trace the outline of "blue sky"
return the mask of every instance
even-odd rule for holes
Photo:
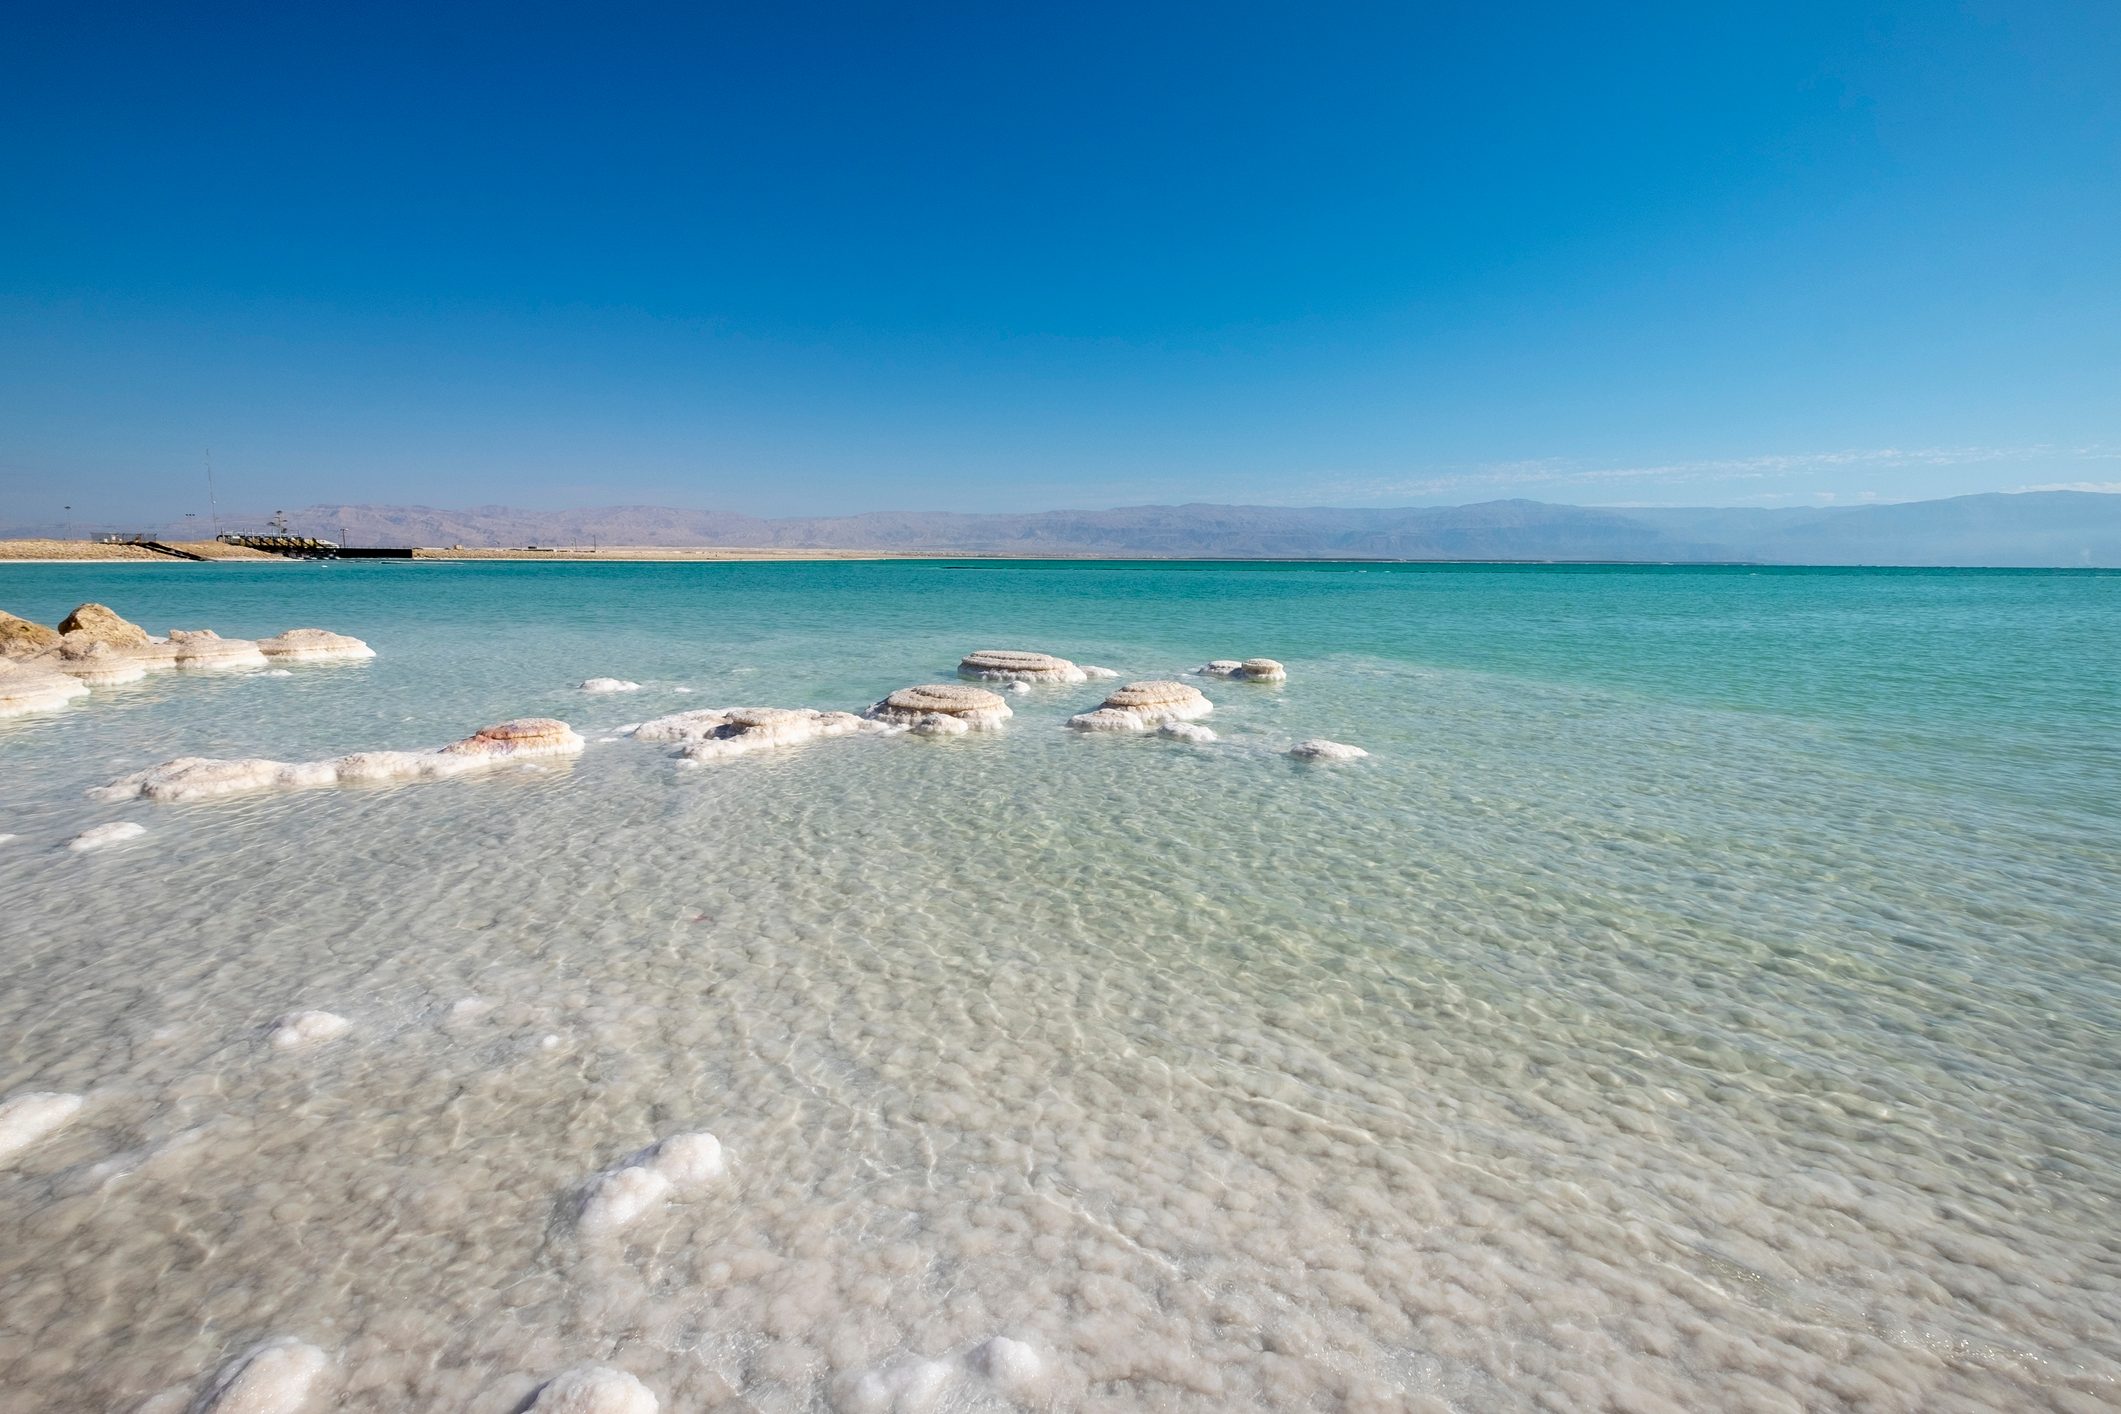
[[[1000,510],[1192,500],[1392,506],[1521,497],[1588,503],[1801,505],[2121,481],[2121,12],[2109,4],[1580,6],[1013,5],[117,7],[15,0],[0,55],[0,519],[123,522],[203,509],[202,448],[212,447],[225,507],[350,502],[693,505],[769,514],[898,509]]]

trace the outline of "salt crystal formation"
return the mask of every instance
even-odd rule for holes
[[[109,802],[138,798],[177,802],[271,789],[294,789],[449,777],[512,760],[579,754],[584,742],[566,723],[547,718],[526,718],[494,725],[458,742],[428,751],[387,751],[356,753],[324,761],[288,763],[261,758],[178,758],[129,775],[90,792],[92,798]]]
[[[39,664],[0,659],[0,718],[4,718],[59,709],[91,690],[88,684],[62,672],[54,671]]]
[[[1310,739],[1296,743],[1287,753],[1291,758],[1310,761],[1347,761],[1366,757],[1370,754],[1362,748],[1323,739]]]
[[[1186,684],[1160,680],[1130,683],[1110,693],[1098,709],[1071,717],[1068,724],[1076,729],[1090,731],[1146,732],[1169,722],[1184,722],[1210,713],[1214,706],[1198,689]]]
[[[879,726],[847,712],[773,708],[732,708],[677,713],[635,726],[630,733],[636,740],[682,743],[681,756],[694,761],[716,760],[759,750],[800,744],[815,739],[878,730]]]
[[[1196,723],[1181,721],[1170,721],[1162,724],[1159,730],[1160,734],[1168,736],[1194,744],[1212,744],[1219,739],[1217,733],[1211,729]]]
[[[178,647],[174,658],[179,669],[218,671],[265,666],[266,660],[257,643],[249,640],[225,639],[210,629],[188,630],[172,629],[167,637]]]
[[[325,1353],[316,1346],[292,1339],[280,1339],[254,1348],[226,1367],[198,1406],[201,1414],[295,1414],[305,1408],[317,1379],[329,1365]]]
[[[308,1010],[285,1015],[276,1020],[268,1039],[275,1049],[286,1050],[301,1049],[321,1044],[343,1035],[351,1029],[352,1023],[344,1017],[322,1010]]]
[[[355,661],[376,657],[374,649],[360,639],[317,628],[297,628],[257,641],[256,646],[266,659],[274,663],[304,662]]]
[[[656,1414],[659,1404],[655,1395],[631,1374],[607,1367],[583,1366],[568,1371],[550,1381],[540,1389],[528,1407],[531,1414]]]
[[[1044,1362],[1038,1351],[1027,1343],[1004,1336],[995,1336],[974,1351],[969,1362],[973,1368],[985,1375],[1003,1392],[1019,1400],[1027,1400],[1039,1393],[1045,1376]]]
[[[603,694],[629,692],[641,690],[642,685],[636,682],[610,677],[593,677],[579,683],[579,691],[595,694]]]
[[[857,1381],[842,1405],[850,1414],[924,1414],[938,1407],[958,1373],[950,1364],[939,1360],[914,1360],[885,1370],[866,1373]]]
[[[1086,678],[1100,680],[1116,679],[1121,675],[1118,671],[1107,667],[1092,665],[1082,665],[1082,670]]]
[[[1081,683],[1088,677],[1084,670],[1068,660],[1040,652],[990,649],[971,652],[961,660],[958,670],[961,676],[975,679],[1012,682]]]
[[[1277,660],[1262,658],[1241,660],[1215,659],[1194,670],[1196,675],[1214,676],[1257,682],[1285,682],[1287,675],[1285,666]]]
[[[870,707],[864,715],[872,720],[905,727],[917,734],[955,735],[998,727],[1013,714],[1006,702],[994,692],[957,684],[928,684],[900,689]]]
[[[67,848],[77,852],[89,852],[145,836],[146,827],[134,822],[113,822],[87,829],[67,842]]]
[[[671,1136],[632,1157],[623,1166],[599,1176],[587,1190],[577,1217],[577,1227],[586,1232],[608,1232],[623,1227],[673,1193],[695,1189],[721,1176],[727,1167],[719,1141],[711,1133],[699,1132]]]
[[[70,1121],[83,1105],[83,1099],[79,1095],[44,1092],[30,1092],[16,1095],[0,1103],[0,1164],[5,1164],[15,1155],[35,1144]]]

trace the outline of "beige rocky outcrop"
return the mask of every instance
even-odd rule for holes
[[[375,657],[374,649],[360,639],[317,628],[297,628],[257,641],[256,647],[265,658],[273,663],[347,661],[361,660]]]
[[[262,758],[177,758],[121,778],[90,792],[92,798],[111,802],[137,798],[178,802],[260,791],[441,778],[511,760],[578,754],[584,742],[566,723],[546,718],[528,718],[497,724],[448,746],[426,751],[381,751],[357,753],[326,760],[288,763]]]
[[[128,621],[106,606],[89,601],[78,606],[58,624],[59,633],[66,635],[80,635],[89,640],[105,643],[114,648],[142,648],[150,642],[150,635],[141,627]]]
[[[981,680],[1035,683],[1079,683],[1088,679],[1085,670],[1068,660],[1040,652],[989,649],[972,652],[961,660],[958,670],[961,676]]]
[[[59,631],[0,610],[0,659],[17,659],[31,657],[51,650],[59,644],[61,636]]]
[[[897,690],[869,708],[864,715],[872,720],[904,727],[918,734],[953,735],[998,727],[1013,714],[1006,702],[994,692],[958,684],[925,684]]]
[[[1169,722],[1181,722],[1204,716],[1213,710],[1213,704],[1196,687],[1172,681],[1154,680],[1127,684],[1108,695],[1098,709],[1071,717],[1068,724],[1077,730],[1133,732],[1149,731]]]

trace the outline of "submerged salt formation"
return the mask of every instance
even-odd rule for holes
[[[883,1370],[865,1373],[855,1383],[841,1406],[851,1414],[926,1414],[939,1406],[959,1373],[948,1361],[917,1358]]]
[[[318,628],[297,628],[257,641],[256,647],[265,658],[273,663],[351,661],[376,657],[374,650],[364,640]]]
[[[1018,1400],[1027,1400],[1039,1393],[1045,1377],[1044,1362],[1038,1351],[1027,1343],[1005,1336],[995,1336],[971,1353],[968,1363],[994,1383],[1002,1392]]]
[[[187,801],[257,791],[442,778],[517,759],[578,754],[585,743],[565,722],[544,718],[526,718],[494,725],[458,742],[429,751],[380,751],[356,753],[328,760],[290,763],[260,758],[177,758],[129,775],[90,792],[92,798],[109,801],[143,798],[165,801]]]
[[[587,693],[602,694],[638,691],[643,687],[640,683],[611,677],[593,677],[579,683],[579,690]]]
[[[145,836],[146,827],[134,822],[113,822],[89,828],[68,841],[67,848],[76,852],[89,852]]]
[[[525,1414],[657,1414],[659,1403],[655,1395],[633,1375],[605,1366],[583,1366],[567,1371],[541,1387],[528,1406]]]
[[[275,1049],[286,1050],[303,1049],[336,1039],[351,1030],[352,1024],[346,1017],[320,1010],[307,1010],[285,1015],[276,1020],[267,1039]]]
[[[1157,680],[1131,683],[1110,693],[1098,709],[1071,717],[1068,725],[1079,730],[1100,731],[1145,732],[1169,722],[1183,722],[1211,713],[1214,705],[1197,688],[1177,682]]]
[[[151,638],[144,628],[127,620],[108,607],[98,603],[88,602],[78,606],[57,625],[60,635],[77,636],[86,641],[99,642],[118,649],[143,648],[149,645]]]
[[[696,1189],[723,1175],[727,1166],[718,1138],[704,1131],[671,1136],[635,1155],[623,1165],[598,1177],[587,1189],[577,1216],[577,1227],[584,1232],[606,1232],[624,1226],[674,1193]]]
[[[1285,682],[1287,675],[1285,667],[1280,661],[1266,658],[1253,658],[1244,660],[1215,659],[1194,670],[1196,675],[1216,676],[1240,680],[1262,682]]]
[[[284,1337],[253,1348],[227,1366],[197,1406],[201,1414],[295,1414],[305,1408],[318,1378],[328,1366],[328,1357],[316,1345]]]
[[[1015,682],[1080,683],[1087,679],[1086,671],[1068,660],[1040,652],[990,649],[971,652],[961,660],[958,670],[961,676],[975,679]]]
[[[39,662],[29,663],[0,658],[0,718],[60,709],[90,691],[89,685],[76,677],[50,669]]]
[[[71,1121],[82,1106],[84,1100],[79,1095],[48,1092],[29,1092],[13,1096],[0,1104],[0,1164],[5,1164],[15,1155],[33,1145]]]
[[[673,714],[619,731],[637,740],[682,743],[681,756],[694,761],[715,760],[763,749],[794,745],[821,738],[883,729],[848,712],[754,707],[701,710]]]
[[[953,735],[998,727],[1013,714],[1006,702],[994,692],[957,684],[927,684],[897,690],[869,708],[864,715],[872,720],[905,727],[918,734]]]
[[[1347,761],[1366,757],[1370,754],[1362,748],[1323,739],[1309,739],[1293,745],[1286,754],[1294,759],[1313,761]]]
[[[48,651],[59,643],[61,636],[59,631],[0,610],[0,659],[26,658]]]
[[[1159,729],[1160,734],[1168,736],[1194,744],[1212,744],[1219,740],[1217,733],[1210,728],[1186,721],[1166,721]]]
[[[212,629],[186,630],[172,629],[167,638],[176,646],[175,663],[181,669],[216,671],[266,666],[267,660],[254,640],[224,639]]]

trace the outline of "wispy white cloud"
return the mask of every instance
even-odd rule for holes
[[[1554,458],[1494,463],[1428,475],[1345,482],[1329,489],[1335,497],[1358,496],[1378,497],[1423,496],[1529,486],[1593,486],[1621,482],[1672,484],[1773,479],[1855,469],[1876,470],[2032,462],[2121,460],[2121,449],[2100,445],[2066,446],[2041,444],[2015,447],[1974,446],[1855,449],[1605,466],[1587,465],[1579,459]],[[2121,489],[2121,483],[2075,483],[2022,489]],[[1852,499],[1878,499],[1876,492],[1850,493]]]
[[[2121,494],[2121,481],[2094,482],[2090,481],[2079,481],[2026,485],[2013,488],[2017,493],[2067,491]]]

